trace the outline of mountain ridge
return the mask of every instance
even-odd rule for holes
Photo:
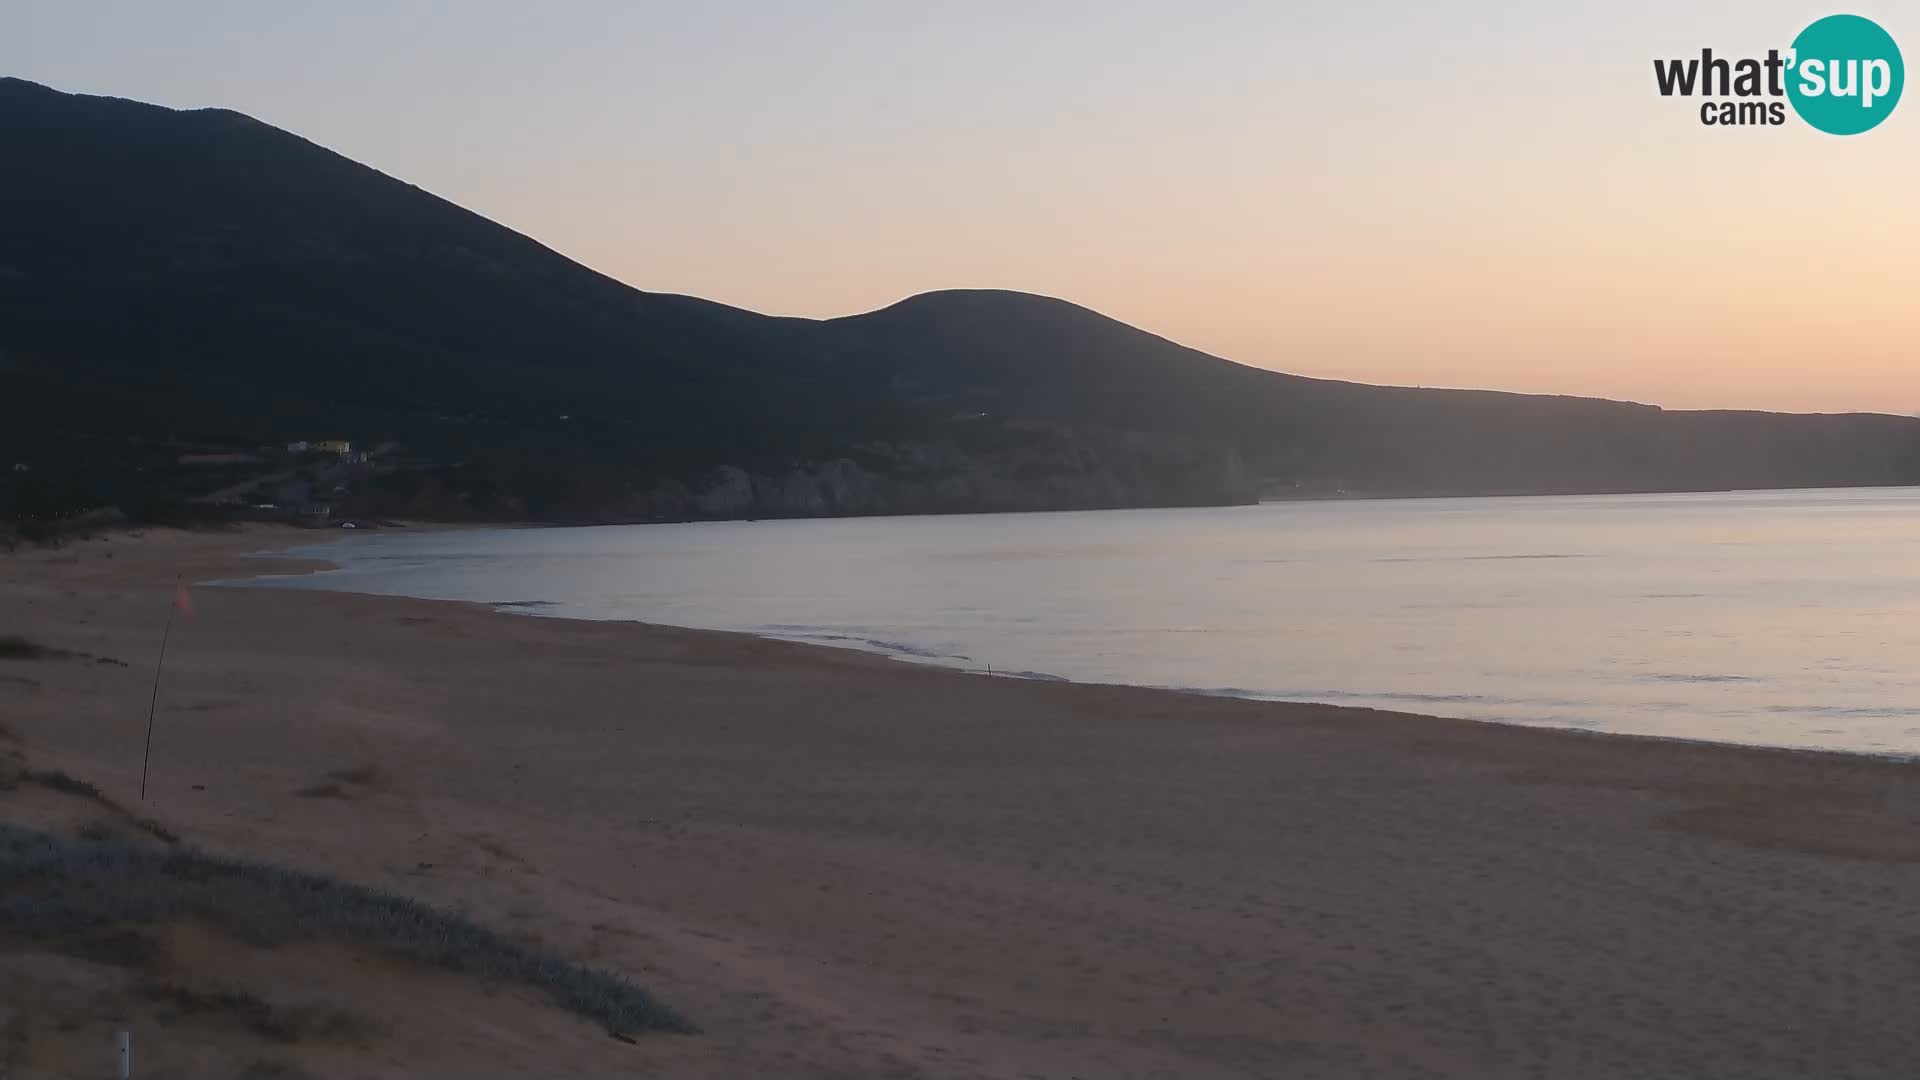
[[[640,291],[514,230],[299,136],[229,109],[178,110],[0,79],[0,140],[15,148],[0,219],[0,401],[0,457],[30,466],[32,480],[0,480],[0,511],[39,513],[131,498],[144,486],[190,490],[155,448],[271,446],[314,432],[407,446],[454,498],[446,513],[569,520],[1084,507],[1247,501],[1261,494],[1514,494],[1920,483],[1920,421],[1877,414],[1786,414],[1733,410],[1683,411],[1605,399],[1486,390],[1386,387],[1277,372],[1205,353],[1064,299],[999,289],[942,289],[828,320],[766,315],[697,297]]]

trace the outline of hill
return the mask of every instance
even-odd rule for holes
[[[1315,494],[1342,490],[1401,495],[1574,493],[1892,484],[1920,481],[1920,420],[1878,415],[1803,415],[1725,411],[1685,412],[1607,400],[1480,391],[1384,387],[1299,377],[1241,365],[1182,346],[1062,301],[1020,293],[939,292],[915,297],[878,312],[827,323],[853,376],[868,382],[884,380],[961,407],[1045,415],[1080,422],[1217,439],[1235,447],[1270,487]]]
[[[1912,483],[1920,480],[1920,421],[1890,417],[1668,412],[1627,403],[1493,393],[1383,388],[1289,376],[1208,356],[1057,299],[992,291],[929,293],[865,315],[822,321],[770,317],[694,298],[637,291],[449,202],[264,123],[227,110],[178,111],[0,79],[0,139],[9,149],[0,214],[0,470],[0,512],[32,516],[246,488],[249,467],[188,465],[322,437],[405,448],[344,480],[359,510],[572,521],[1236,502],[1264,493],[1533,493]],[[302,465],[271,459],[268,474]]]

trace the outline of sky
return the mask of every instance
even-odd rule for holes
[[[1920,99],[1868,134],[1840,139],[1803,126],[1704,128],[1695,102],[1658,96],[1651,61],[1693,55],[1764,56],[1818,17],[1844,10],[1874,18],[1920,59],[1920,3],[1873,0],[1842,10],[1779,0],[1419,3],[1388,0],[1225,2],[591,0],[271,2],[0,0],[0,75],[178,107],[236,108],[464,205],[640,289],[692,294],[777,315],[841,316],[942,287],[1010,288],[1059,296],[1197,348],[1261,367],[1357,381],[1607,396],[1669,406],[1920,412]]]

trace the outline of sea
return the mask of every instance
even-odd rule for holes
[[[1920,755],[1920,489],[1848,489],[1692,494],[1275,502],[1241,507],[435,531],[363,530],[284,553],[336,561],[337,571],[263,579],[272,586],[480,601],[520,614],[719,629],[880,653],[903,660],[1023,678],[1133,684],[1250,698],[1309,701],[1594,731],[1903,756]]]

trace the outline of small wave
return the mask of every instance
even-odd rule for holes
[[[1276,696],[1267,693],[1232,687],[1205,687],[1169,686],[1164,688],[1175,692],[1202,696],[1230,698],[1249,700],[1266,700]]]
[[[991,673],[998,677],[1004,677],[1037,681],[1064,683],[1072,681],[1064,677],[1049,673],[1034,671],[1004,671],[995,668]]]
[[[856,639],[873,648],[883,652],[933,659],[950,659],[965,660],[970,658],[963,655],[947,653],[921,648],[903,643],[874,638]]]
[[[1300,701],[1334,704],[1351,702],[1364,705],[1399,704],[1422,705],[1515,707],[1520,706],[1547,707],[1562,706],[1566,703],[1527,700],[1463,693],[1417,693],[1413,692],[1316,690],[1304,689],[1255,690],[1237,687],[1212,687],[1170,686],[1164,688],[1183,693],[1254,700]]]
[[[1565,560],[1593,558],[1591,555],[1571,553],[1517,553],[1513,554],[1471,555],[1391,556],[1377,557],[1369,561],[1376,563],[1420,563],[1466,561],[1515,561],[1538,560]]]
[[[1517,700],[1462,693],[1439,694],[1417,693],[1385,693],[1381,694],[1353,694],[1348,696],[1358,698],[1370,697],[1385,700],[1414,702],[1425,704],[1495,705],[1509,705],[1528,704]]]
[[[891,655],[899,655],[931,660],[970,660],[968,656],[923,648],[887,639],[853,634],[832,632],[813,627],[798,626],[791,624],[775,624],[757,628],[752,632],[764,635],[815,643],[839,645],[851,645]]]
[[[1759,707],[1760,711],[1772,714],[1830,718],[1881,719],[1902,719],[1914,717],[1920,711],[1910,707],[1881,706],[1768,705]]]
[[[559,606],[558,602],[543,600],[528,600],[524,601],[494,601],[491,606],[498,609],[534,609],[555,607]]]
[[[1702,684],[1752,682],[1760,681],[1756,677],[1728,674],[1684,673],[1658,673],[1640,676],[1640,681],[1671,683]]]
[[[1400,605],[1402,611],[1442,611],[1449,612],[1479,610],[1499,610],[1503,605],[1495,603],[1447,600],[1431,602],[1410,602]]]

